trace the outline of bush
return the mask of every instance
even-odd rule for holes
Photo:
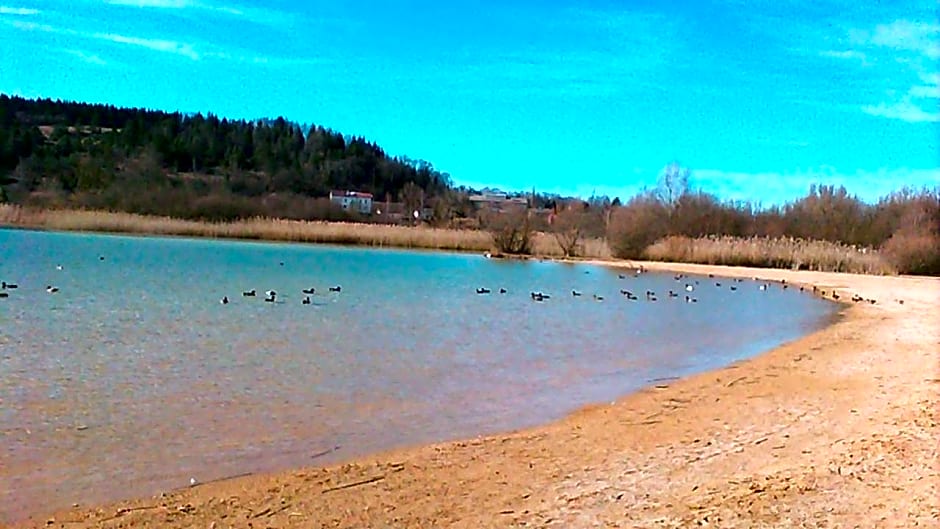
[[[492,236],[494,245],[497,251],[505,254],[522,255],[531,253],[533,229],[528,210],[521,210],[501,213],[493,213],[487,216],[484,221],[485,226]]]
[[[940,275],[940,236],[925,230],[915,231],[902,230],[894,234],[883,246],[882,251],[901,274],[928,275]]]
[[[654,198],[648,195],[641,195],[630,200],[625,206],[615,209],[611,214],[607,237],[612,254],[618,258],[631,259],[641,258],[646,247],[665,236],[668,232],[668,211]]]

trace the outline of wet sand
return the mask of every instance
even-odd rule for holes
[[[331,467],[302,469],[274,475],[249,476],[182,488],[153,497],[93,508],[84,506],[23,522],[22,527],[587,527],[597,526],[682,527],[701,525],[721,527],[911,527],[940,525],[937,406],[940,389],[940,280],[932,278],[884,277],[688,265],[645,263],[646,268],[773,280],[817,286],[847,301],[855,293],[878,303],[852,303],[840,321],[817,333],[736,365],[676,381],[667,381],[614,402],[587,407],[558,422],[518,432],[390,452]]]

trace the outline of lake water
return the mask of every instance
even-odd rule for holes
[[[529,426],[555,419],[585,404],[611,400],[658,380],[708,370],[758,353],[827,325],[838,306],[777,284],[762,292],[757,283],[695,277],[676,282],[671,274],[630,274],[588,265],[489,260],[476,255],[298,245],[0,230],[0,280],[19,285],[0,301],[0,522],[69,506],[151,494],[187,485],[191,476],[203,481],[244,473],[322,464],[407,444],[433,442]],[[685,283],[692,283],[697,303],[685,303]],[[316,288],[310,304],[303,304],[302,288]],[[531,290],[552,295],[542,303],[531,300]],[[276,304],[262,301],[269,288],[278,292]],[[629,289],[641,299],[628,302],[618,290]],[[656,303],[644,299],[647,289],[657,292]],[[476,294],[477,287],[491,288],[492,294]],[[258,297],[241,296],[254,288]]]

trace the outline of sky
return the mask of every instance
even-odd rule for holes
[[[937,0],[901,1],[816,0],[582,1],[550,0],[403,1],[93,0],[0,0],[0,93],[215,115],[243,119],[282,116],[298,123],[315,124],[374,141],[392,155],[427,160],[459,185],[580,195],[630,196],[654,185],[663,168],[673,161],[691,169],[693,187],[729,199],[775,205],[804,195],[812,183],[841,185],[868,202],[901,187],[940,186],[940,25]]]

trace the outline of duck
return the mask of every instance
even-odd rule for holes
[[[731,291],[736,291],[737,289],[737,287],[733,285],[730,288]]]
[[[766,284],[762,284],[759,286],[759,290],[763,291],[767,290],[767,286]]]
[[[10,283],[3,281],[1,282],[0,283],[0,288],[5,289],[17,289],[19,285]]]
[[[220,301],[220,303],[224,305],[229,303],[229,300],[227,296],[223,296]]]
[[[309,296],[303,297],[302,304],[307,305],[311,304],[311,300]]]
[[[571,293],[573,297],[577,297],[582,295],[582,293],[576,290],[572,290]]]
[[[269,297],[264,298],[264,301],[270,303],[274,303],[276,300],[276,295],[277,294],[272,291],[268,291],[271,293],[267,296]]]
[[[686,297],[685,295],[685,299],[687,303],[697,303],[698,300],[687,295]]]
[[[49,285],[46,287],[46,291],[51,294],[57,293],[59,290],[59,288],[54,286]]]
[[[302,293],[305,294],[311,295],[315,294],[315,288],[311,287],[312,288],[304,289],[303,288]]]
[[[677,298],[679,294],[671,290],[669,290],[668,293],[668,297],[673,298]]]
[[[269,297],[276,297],[277,293],[273,290],[269,290],[264,293]]]
[[[242,295],[246,297],[252,297],[256,296],[256,290],[254,289],[251,290],[242,292]]]
[[[503,288],[500,288],[499,291],[500,294],[505,294],[507,293],[507,289]]]
[[[341,286],[335,286],[333,287],[329,287],[329,291],[332,292],[341,292],[342,288]]]
[[[476,289],[476,293],[479,294],[488,294],[491,292],[490,289],[484,288],[485,287],[480,287]]]
[[[594,294],[593,297],[594,300],[600,302],[604,300],[604,297],[596,294]]]
[[[688,292],[692,292],[694,289],[694,287],[690,284],[686,284],[685,286],[685,290]]]
[[[622,274],[618,274],[618,278],[621,279],[625,279],[626,277],[626,275]]]
[[[9,293],[5,292],[0,292],[0,298],[7,298],[9,297]]]

